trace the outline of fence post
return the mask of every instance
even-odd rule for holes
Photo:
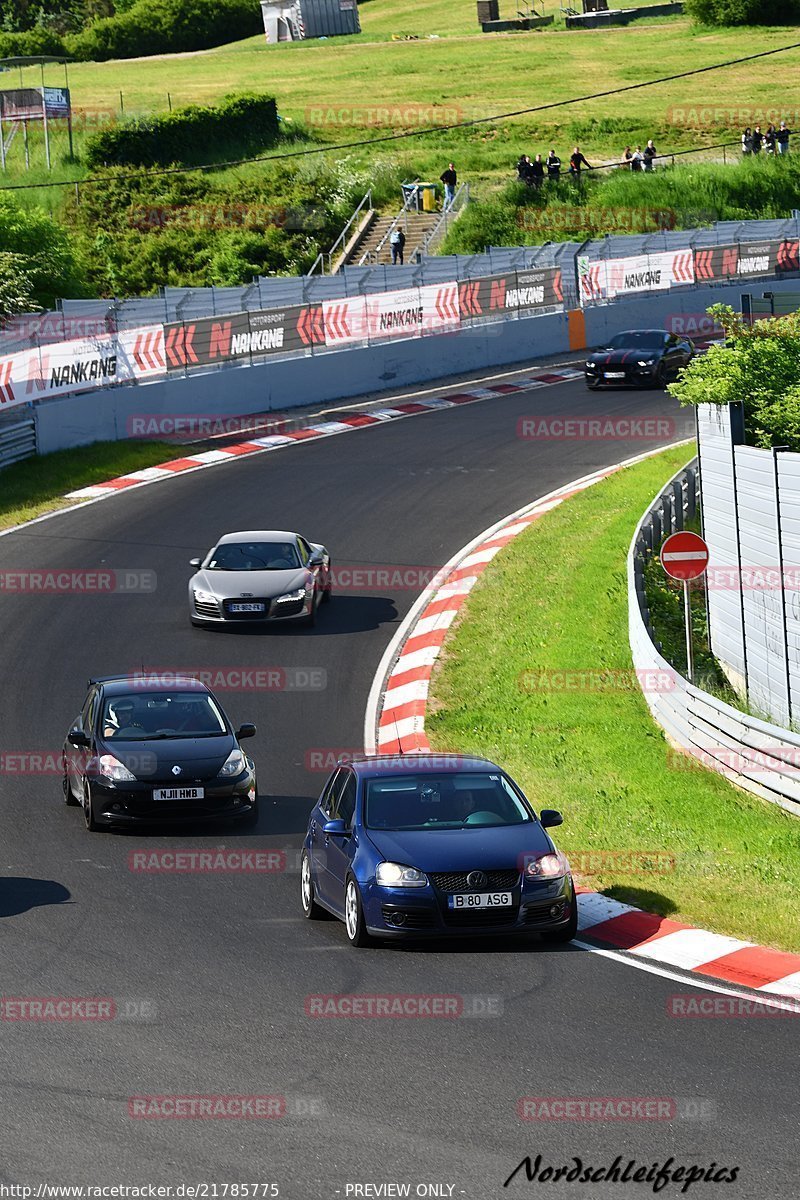
[[[778,453],[790,449],[787,445],[772,448],[774,473],[776,530],[777,534],[780,581],[781,613],[782,620],[785,668],[785,677],[787,693],[787,723],[791,728],[792,712],[791,678],[786,603],[786,590],[784,576],[784,560],[781,518],[780,489],[778,466]]]

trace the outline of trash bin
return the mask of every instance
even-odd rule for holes
[[[422,202],[422,210],[426,212],[432,212],[436,210],[437,191],[436,184],[432,183],[419,183],[418,186]]]
[[[415,211],[420,211],[421,206],[420,185],[416,181],[408,183],[401,184],[403,196],[404,205],[408,210]]]

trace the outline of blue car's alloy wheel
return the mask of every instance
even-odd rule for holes
[[[304,852],[301,861],[301,898],[304,915],[308,920],[316,920],[324,918],[326,912],[316,903],[312,876],[310,858],[308,852]]]
[[[349,942],[355,947],[362,947],[368,945],[370,940],[364,923],[363,912],[358,888],[354,879],[350,878],[347,882],[345,896],[345,923]]]

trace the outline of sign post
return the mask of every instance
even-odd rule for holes
[[[691,609],[690,605],[689,582],[701,576],[705,573],[709,560],[709,549],[703,538],[693,532],[683,531],[670,535],[662,544],[660,556],[662,565],[666,574],[672,578],[683,582],[685,631],[687,659],[687,671],[690,682],[694,684],[694,664]]]

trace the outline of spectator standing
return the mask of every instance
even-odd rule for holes
[[[765,151],[769,154],[775,154],[776,150],[776,136],[777,132],[775,128],[774,124],[770,123],[764,136],[764,143]]]
[[[547,172],[548,178],[557,180],[560,176],[561,165],[561,161],[554,148],[551,148],[546,161]]]
[[[785,121],[781,121],[779,128],[776,134],[776,146],[778,154],[786,154],[789,150],[789,143],[790,131],[787,126]]]
[[[649,139],[643,153],[645,171],[652,171],[655,157],[657,157],[657,151],[652,139]]]
[[[518,175],[519,182],[527,182],[528,165],[530,161],[528,155],[520,155],[516,168]]]
[[[633,156],[633,152],[631,146],[626,146],[624,152],[623,157],[624,165],[626,169],[631,169],[631,161]]]
[[[757,154],[761,152],[763,140],[763,135],[761,132],[760,125],[757,124],[753,129],[752,134],[752,153]]]
[[[752,137],[752,132],[750,127],[746,127],[742,134],[741,141],[743,155],[748,155],[752,153],[753,146]]]
[[[633,154],[631,162],[631,167],[632,171],[637,172],[642,171],[644,167],[644,156],[640,146],[637,146]]]
[[[581,152],[578,146],[576,145],[570,157],[570,174],[579,177],[583,166],[590,170],[592,169],[590,165]]]
[[[454,202],[457,183],[457,175],[454,167],[454,163],[450,162],[447,169],[443,172],[440,178],[445,187],[444,210],[451,208]]]
[[[531,165],[531,181],[535,189],[540,189],[543,183],[545,170],[541,154],[537,154],[534,161]]]
[[[403,265],[404,259],[404,247],[406,239],[404,232],[401,228],[397,227],[391,233],[389,241],[390,241],[392,265],[398,264]]]

